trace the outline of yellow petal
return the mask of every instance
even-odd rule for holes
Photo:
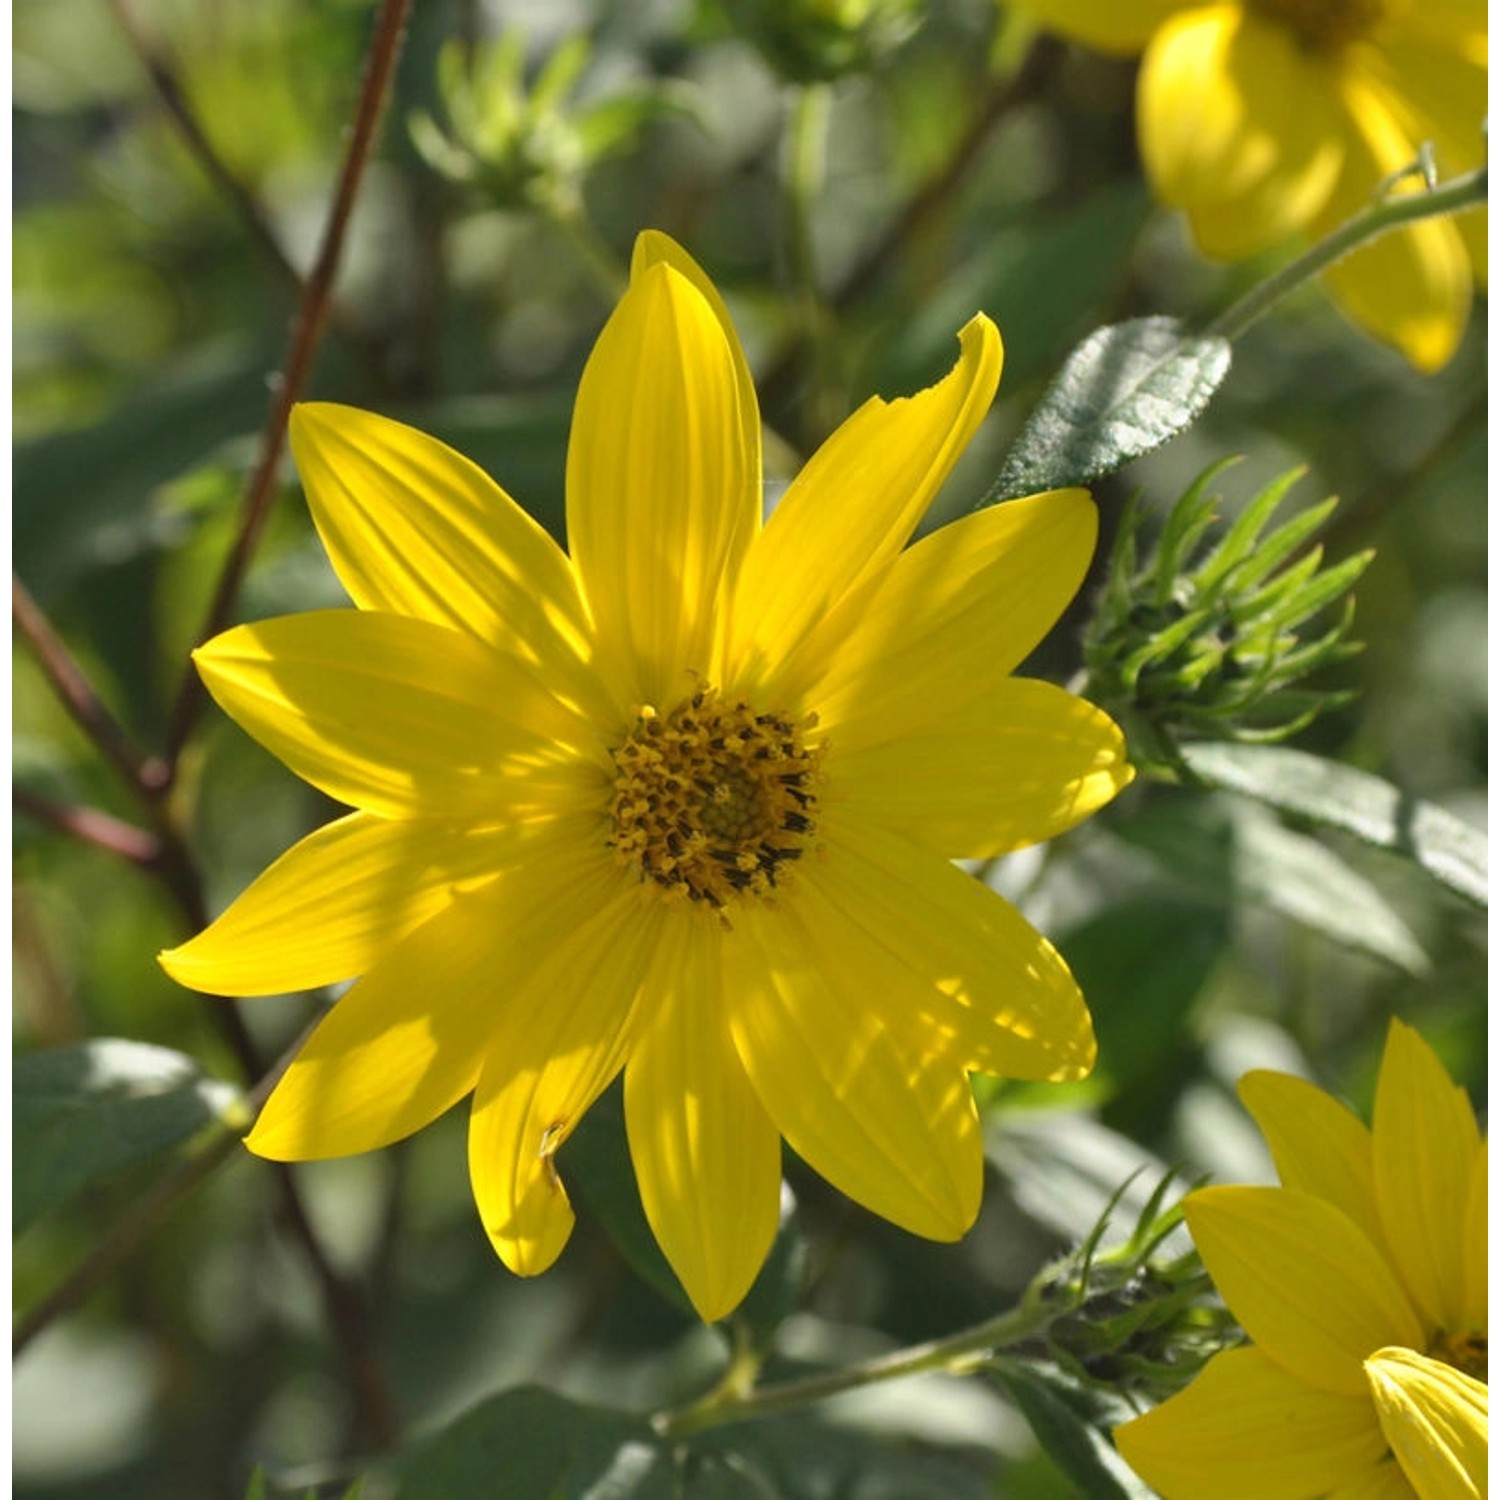
[[[1485,0],[1422,0],[1422,3],[1402,8],[1393,18],[1391,44],[1393,49],[1404,49],[1411,31],[1421,33],[1432,46],[1472,66],[1487,68],[1488,5]]]
[[[246,1144],[259,1155],[280,1160],[305,1160],[350,1154],[377,1148],[419,1130],[474,1088],[485,1052],[497,1030],[504,998],[540,963],[535,934],[582,889],[595,895],[619,878],[603,848],[577,839],[575,830],[529,851],[524,870],[508,870],[478,889],[462,895],[402,940],[338,1001],[309,1038],[274,1091]]]
[[[467,635],[415,619],[355,610],[330,610],[268,620],[226,631],[193,653],[211,695],[237,723],[304,779],[339,800],[388,817],[496,818],[510,811],[539,806],[563,812],[565,799],[599,782],[600,771],[580,758],[587,727],[552,698],[528,667]]]
[[[865,826],[839,809],[822,826],[828,843],[821,857],[799,870],[793,894],[814,932],[830,934],[854,985],[866,994],[871,1013],[918,1019],[947,1041],[957,1061],[966,1068],[1015,1078],[1067,1080],[1085,1077],[1095,1063],[1096,1047],[1090,1017],[1076,982],[1058,952],[998,895],[948,862],[895,835]]]
[[[1356,1395],[1365,1390],[1362,1361],[1375,1349],[1391,1343],[1420,1344],[1424,1332],[1394,1274],[1375,1246],[1344,1214],[1318,1198],[1289,1188],[1211,1187],[1190,1194],[1185,1201],[1185,1216],[1201,1257],[1227,1305],[1258,1347],[1286,1371],[1308,1384],[1333,1394]]]
[[[1447,219],[1431,219],[1387,234],[1331,267],[1325,274],[1326,285],[1345,314],[1363,330],[1399,349],[1416,368],[1429,374],[1446,364],[1459,344],[1468,316],[1473,286],[1466,249],[1457,229]],[[1347,75],[1342,84],[1348,118],[1345,166],[1327,206],[1313,226],[1314,235],[1324,235],[1367,206],[1380,180],[1412,163],[1417,148],[1379,88],[1368,78]],[[1404,191],[1421,191],[1420,184],[1410,184]]]
[[[646,984],[660,1008],[635,1046],[626,1069],[625,1106],[631,1154],[647,1219],[700,1316],[710,1323],[728,1315],[746,1295],[768,1253],[778,1226],[781,1171],[781,1140],[740,1065],[725,1022],[720,928],[714,919],[688,916],[669,963],[656,966]]]
[[[761,493],[761,437],[758,401],[754,380],[726,304],[707,274],[691,255],[664,232],[648,228],[638,235],[634,245],[631,266],[631,280],[639,279],[650,266],[663,262],[685,276],[705,299],[718,321],[733,358],[739,395],[739,413],[742,426],[742,441],[745,451],[753,456],[755,466],[753,478],[756,495]],[[760,510],[756,506],[753,531],[759,530]]]
[[[284,853],[205,930],[186,943],[158,956],[172,978],[191,988],[224,995],[249,996],[313,988],[362,975],[402,937],[450,905],[460,888],[490,878],[514,859],[530,824],[475,831],[419,821],[388,821],[358,812],[319,828]]]
[[[951,857],[989,858],[1057,836],[1109,802],[1132,778],[1122,733],[1109,717],[1085,701],[1041,680],[1007,679],[989,696],[964,705],[955,713],[935,716],[926,727],[840,756],[836,736],[828,760],[828,774],[837,797],[856,813]]]
[[[1487,1331],[1487,1294],[1489,1263],[1488,1255],[1487,1142],[1482,1142],[1472,1164],[1470,1183],[1462,1229],[1465,1294],[1464,1331]]]
[[[1437,170],[1446,178],[1477,168],[1486,160],[1486,133],[1484,127],[1488,101],[1487,45],[1483,10],[1477,16],[1479,51],[1458,47],[1457,36],[1463,29],[1455,20],[1445,32],[1433,30],[1430,5],[1417,6],[1394,24],[1384,50],[1367,56],[1366,63],[1383,82],[1385,99],[1399,112],[1405,130],[1414,140],[1434,142]],[[1482,205],[1457,215],[1451,221],[1466,243],[1476,287],[1482,290],[1487,281],[1487,207]]]
[[[1412,1299],[1432,1325],[1451,1331],[1463,1328],[1466,1308],[1463,1227],[1474,1159],[1481,1142],[1468,1094],[1454,1085],[1434,1052],[1415,1030],[1398,1020],[1391,1022],[1376,1095],[1373,1127],[1375,1196],[1387,1243]]]
[[[735,601],[730,676],[735,682],[766,684],[818,622],[847,597],[885,571],[903,547],[991,405],[1000,375],[1002,355],[1000,336],[989,319],[979,314],[960,332],[961,358],[944,379],[916,396],[889,401],[872,397],[828,438],[793,482],[748,556]]]
[[[1188,9],[1169,20],[1154,37],[1146,53],[1138,88],[1138,130],[1144,162],[1158,197],[1190,213],[1200,248],[1218,258],[1237,258],[1265,249],[1305,226],[1328,199],[1343,157],[1341,117],[1331,70],[1297,41],[1289,29],[1235,3]]]
[[[1400,1347],[1383,1349],[1365,1362],[1369,1385],[1384,1434],[1420,1500],[1480,1500],[1487,1495],[1488,1390],[1485,1384],[1445,1364]]]
[[[637,1029],[637,1000],[651,957],[661,938],[666,907],[612,870],[556,892],[550,906],[532,913],[527,930],[528,966],[509,984],[503,974],[491,993],[490,1033],[470,1119],[469,1158],[471,1184],[481,1219],[499,1258],[518,1275],[537,1275],[553,1263],[571,1232],[574,1218],[554,1157],[591,1104],[621,1070]]]
[[[1217,1354],[1186,1389],[1149,1413],[1114,1429],[1116,1446],[1134,1470],[1167,1500],[1320,1500],[1355,1468],[1374,1464],[1386,1446],[1368,1398],[1330,1394],[1294,1379],[1256,1348],[1240,1348]]]
[[[1131,54],[1145,46],[1153,31],[1173,13],[1194,0],[1024,0],[1018,7],[1046,26],[1068,37],[1104,51]]]
[[[1387,1451],[1380,1460],[1365,1466],[1328,1493],[1326,1500],[1417,1500],[1416,1494],[1394,1457]]]
[[[794,899],[774,911],[752,908],[736,913],[733,941],[726,941],[725,983],[728,1017],[740,1059],[768,1113],[794,1150],[840,1191],[907,1230],[936,1240],[955,1241],[971,1226],[979,1207],[984,1163],[978,1119],[967,1075],[951,1057],[933,1049],[923,1026],[898,1024],[856,981],[852,958],[823,932],[809,930]]]
[[[711,671],[714,633],[759,518],[758,447],[751,448],[735,352],[714,310],[689,278],[663,260],[641,267],[596,343],[580,382],[568,452],[567,506],[570,546],[602,644],[613,653],[606,668],[626,699],[658,706],[674,704],[693,690],[693,676]]]
[[[1384,1241],[1375,1204],[1371,1131],[1337,1099],[1307,1082],[1283,1073],[1259,1070],[1244,1074],[1238,1085],[1239,1097],[1258,1125],[1274,1160],[1283,1186],[1314,1194],[1341,1210],[1378,1246]]]
[[[793,673],[810,681],[802,700],[819,714],[820,731],[844,754],[914,732],[995,692],[1056,621],[1083,581],[1098,530],[1095,506],[1084,490],[1063,490],[999,504],[945,526],[901,554],[872,593],[863,593],[828,619],[800,653]]]
[[[328,403],[305,403],[294,408],[289,429],[291,446],[317,528],[340,580],[360,608],[410,616],[472,634],[542,667],[555,690],[598,702],[598,690],[584,666],[590,647],[588,617],[566,556],[547,533],[473,462],[418,430],[367,411]]]

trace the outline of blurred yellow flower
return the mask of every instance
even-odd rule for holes
[[[1410,165],[1424,142],[1433,144],[1439,170],[1447,176],[1482,165],[1487,95],[1487,11],[1483,0],[1018,0],[1017,6],[1055,29],[1104,50],[1144,53],[1137,98],[1138,133],[1144,164],[1159,199],[1186,212],[1200,250],[1226,261],[1258,253],[1301,231],[1320,237],[1369,203],[1381,182]],[[1433,372],[1448,361],[1462,336],[1474,288],[1485,286],[1487,209],[1392,231],[1324,273],[1330,292],[1355,324],[1401,350],[1417,369]]]
[[[1393,1020],[1381,1066],[1372,1131],[1332,1097],[1288,1075],[1255,1071],[1241,1080],[1240,1096],[1267,1139],[1282,1187],[1211,1187],[1188,1195],[1185,1214],[1203,1262],[1253,1344],[1218,1354],[1186,1390],[1114,1432],[1119,1450],[1140,1475],[1170,1500],[1474,1500],[1487,1493],[1487,1149],[1467,1094],[1452,1083],[1436,1056],[1412,1028]]]
[[[224,710],[307,781],[357,809],[286,852],[211,927],[161,960],[181,983],[234,996],[300,989],[362,976],[321,1022],[270,1099],[248,1143],[260,1155],[292,1161],[365,1151],[408,1136],[471,1092],[470,1173],[483,1223],[506,1265],[530,1275],[554,1261],[574,1223],[554,1158],[578,1120],[623,1067],[628,1139],[648,1220],[697,1308],[709,1320],[737,1305],[764,1260],[779,1221],[780,1137],[847,1195],[914,1233],[951,1241],[972,1224],[982,1192],[982,1143],[968,1072],[1073,1080],[1095,1060],[1090,1016],[1064,962],[1010,906],[948,859],[994,855],[1056,835],[1107,802],[1131,777],[1120,732],[1103,713],[1057,687],[1011,676],[1080,587],[1096,538],[1095,509],[1084,491],[1060,491],[988,508],[907,547],[913,529],[989,407],[1000,375],[1001,340],[983,315],[966,326],[952,373],[917,397],[865,404],[817,452],[762,527],[759,408],[725,305],[700,268],[663,234],[638,239],[629,288],[592,351],[577,398],[566,476],[569,557],[475,465],[417,431],[354,408],[305,404],[293,415],[292,444],[317,528],[356,609],[317,612],[230,629],[195,654],[206,683]]]

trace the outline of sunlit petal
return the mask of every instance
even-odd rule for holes
[[[710,670],[716,627],[759,518],[758,449],[751,446],[736,355],[717,314],[691,280],[664,260],[642,265],[597,342],[580,382],[568,455],[567,505],[570,546],[607,661],[606,670],[629,702],[667,706],[693,691],[693,674]]]
[[[389,817],[471,818],[487,822],[551,798],[554,808],[599,783],[599,770],[585,758],[591,736],[585,723],[556,702],[524,664],[461,633],[419,620],[364,611],[336,610],[311,612],[238,627],[216,637],[193,654],[209,692],[231,717],[299,775],[338,800]]]
[[[915,732],[997,690],[1058,618],[1081,584],[1096,542],[1097,514],[1089,495],[1080,490],[1064,490],[998,504],[939,529],[901,554],[877,587],[834,614],[809,640],[788,670],[794,678],[816,682],[804,701],[815,705],[820,727],[844,754]]]
[[[1002,898],[943,859],[837,813],[827,820],[828,848],[803,874],[797,900],[815,929],[834,947],[874,1013],[917,1016],[948,1039],[963,1067],[1015,1078],[1065,1080],[1084,1077],[1093,1067],[1096,1049],[1090,1017],[1075,981],[1057,951]]]
[[[638,1030],[641,983],[662,933],[664,907],[641,902],[642,891],[610,868],[559,892],[546,908],[532,911],[519,947],[526,960],[493,996],[484,1053],[470,1120],[469,1159],[471,1183],[481,1219],[498,1256],[516,1274],[537,1275],[553,1263],[571,1233],[574,1217],[554,1156],[590,1106],[622,1068]]]
[[[631,1153],[648,1222],[701,1317],[710,1322],[724,1316],[742,1301],[769,1251],[778,1223],[781,1169],[780,1137],[745,1074],[726,1026],[721,929],[711,918],[685,926],[677,941],[664,944],[646,984],[659,1009],[635,1046],[626,1071],[625,1106]]]
[[[296,1161],[373,1150],[418,1130],[473,1089],[507,995],[544,957],[534,939],[552,911],[564,908],[575,888],[596,893],[619,878],[603,852],[566,836],[534,851],[523,872],[512,870],[452,903],[403,939],[342,997],[308,1039],[264,1108],[247,1143],[258,1155]]]
[[[855,813],[951,857],[989,858],[1055,837],[1107,803],[1133,778],[1122,733],[1109,717],[1083,700],[1045,682],[1010,678],[991,694],[964,704],[951,714],[934,714],[928,727],[829,758],[839,798]]]
[[[490,644],[522,655],[562,691],[564,685],[591,707],[599,706],[598,687],[585,667],[591,631],[571,566],[553,539],[474,463],[425,433],[371,412],[329,403],[304,403],[293,410],[288,434],[315,523],[335,569],[352,599],[363,609],[411,616],[476,636]]]
[[[461,889],[491,878],[513,861],[530,836],[548,825],[514,823],[503,827],[477,830],[420,821],[392,821],[357,812],[309,834],[271,865],[216,921],[190,941],[159,956],[171,977],[192,988],[227,995],[257,995],[317,987],[362,975],[401,938],[449,905]]]
[[[812,628],[842,601],[883,572],[901,550],[991,404],[999,380],[1002,355],[999,335],[990,320],[980,315],[960,333],[961,356],[948,377],[917,395],[890,401],[872,397],[833,433],[796,477],[749,554],[734,603],[734,636],[729,673],[735,683],[774,681],[778,666],[790,657]]]
[[[808,926],[792,903],[774,915],[752,909],[737,918],[733,941],[726,946],[726,1006],[738,1054],[767,1112],[795,1151],[845,1194],[902,1227],[936,1240],[956,1240],[971,1226],[978,1209],[983,1173],[982,1141],[971,1089],[964,1070],[949,1054],[929,1047],[922,1026],[895,1026],[854,978],[841,950]]]

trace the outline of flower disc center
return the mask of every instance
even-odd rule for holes
[[[816,777],[822,747],[807,747],[802,735],[815,721],[756,711],[745,701],[728,702],[706,687],[664,715],[649,706],[642,708],[632,731],[612,755],[616,773],[610,807],[615,853],[669,895],[721,909],[739,897],[770,895],[790,864],[802,856],[816,825]]]
[[[1390,7],[1390,0],[1252,0],[1254,8],[1286,25],[1308,46],[1323,50],[1336,49],[1369,35],[1386,15]]]

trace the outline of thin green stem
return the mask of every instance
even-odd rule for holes
[[[1282,298],[1356,249],[1390,231],[1427,219],[1483,205],[1487,200],[1487,167],[1482,167],[1428,191],[1384,198],[1345,223],[1301,256],[1256,286],[1205,327],[1203,334],[1235,340]]]
[[[785,202],[786,257],[800,312],[801,334],[807,356],[809,384],[802,435],[814,442],[835,424],[842,414],[834,409],[838,399],[832,368],[832,352],[828,341],[829,323],[819,279],[813,225],[814,209],[825,183],[828,130],[831,111],[831,88],[825,83],[800,86],[793,98],[786,139],[783,178]]]
[[[570,195],[567,199],[547,205],[543,211],[547,220],[567,241],[598,291],[605,306],[612,308],[624,294],[629,282],[628,269],[594,226],[581,202]]]
[[[664,1438],[677,1439],[713,1427],[776,1415],[880,1382],[928,1372],[966,1370],[984,1362],[998,1350],[1016,1346],[1038,1335],[1056,1315],[1056,1309],[1046,1305],[1022,1306],[968,1329],[826,1373],[768,1385],[758,1390],[743,1391],[743,1370],[733,1364],[725,1379],[704,1397],[687,1406],[657,1413],[651,1423]]]

